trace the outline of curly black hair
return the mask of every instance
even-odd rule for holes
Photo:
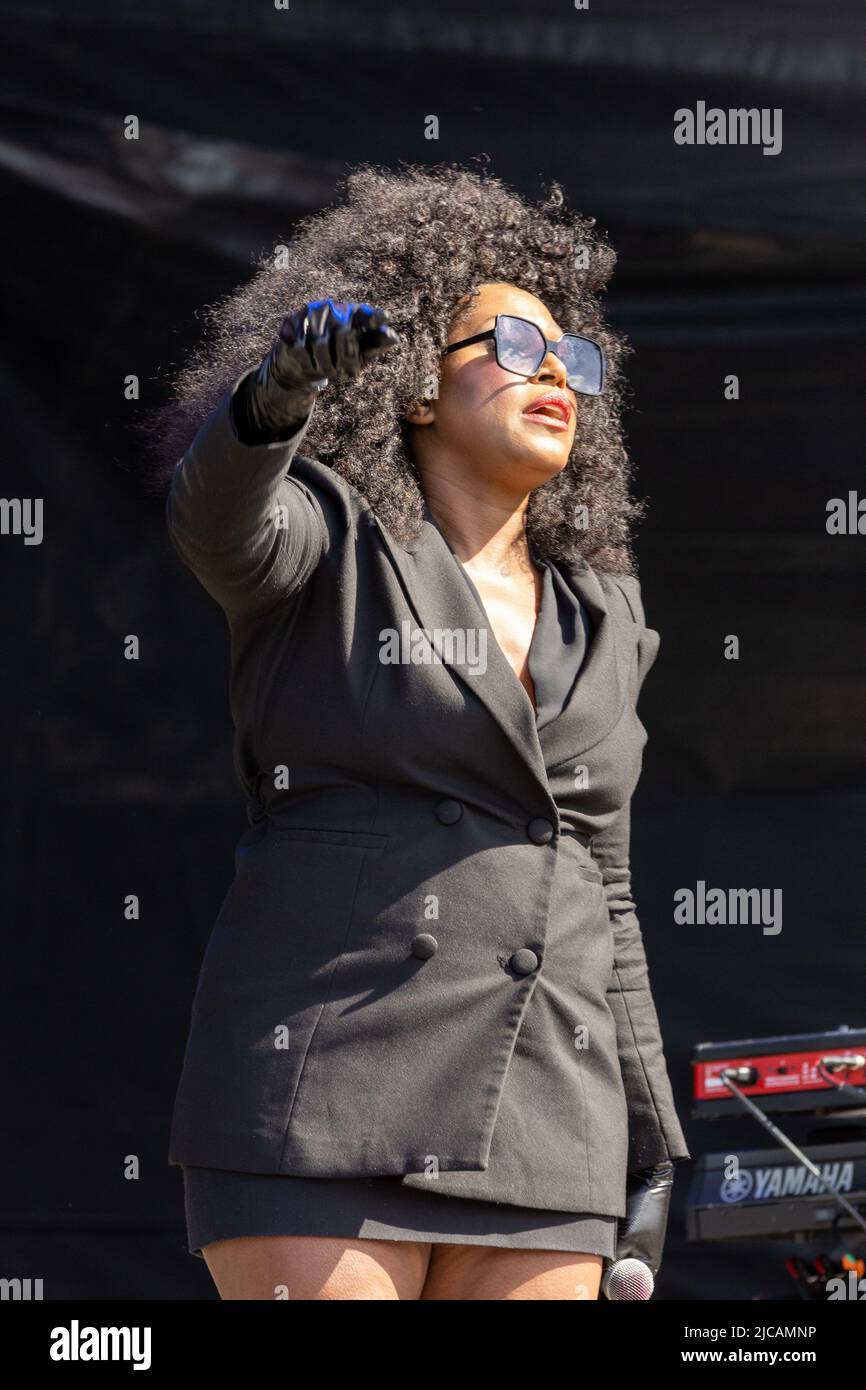
[[[429,167],[400,162],[396,171],[364,163],[345,175],[345,199],[299,221],[289,242],[260,257],[253,279],[202,310],[205,331],[200,345],[170,380],[170,398],[138,427],[156,459],[154,489],[166,493],[176,464],[219,397],[267,352],[288,309],[322,297],[367,302],[384,309],[403,342],[350,381],[333,381],[317,401],[302,450],[326,464],[362,494],[393,536],[404,545],[418,534],[424,501],[404,413],[437,391],[441,352],[480,283],[509,282],[541,299],[565,331],[579,332],[601,343],[606,357],[605,393],[581,397],[579,422],[568,463],[560,474],[531,492],[525,518],[527,537],[543,559],[584,560],[601,572],[635,574],[630,531],[647,504],[629,497],[630,465],[623,442],[620,415],[624,392],[621,361],[633,349],[604,322],[598,300],[613,271],[617,256],[591,218],[565,211],[562,187],[554,180],[544,201],[534,206],[487,171],[448,163]]]

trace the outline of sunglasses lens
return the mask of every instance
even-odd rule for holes
[[[524,375],[532,375],[539,367],[546,351],[545,343],[539,329],[534,325],[522,319],[503,315],[499,317],[497,324],[497,359],[500,366],[507,370]]]
[[[538,370],[547,352],[545,340],[537,326],[521,318],[500,315],[496,327],[497,361],[501,367],[518,374],[530,376]],[[568,333],[562,340],[559,354],[566,368],[568,385],[578,393],[594,395],[602,393],[604,378],[604,358],[600,347],[592,341]]]
[[[568,385],[574,390],[582,394],[601,394],[604,376],[604,361],[602,352],[598,345],[575,335],[566,335],[561,344],[560,353],[566,368]]]

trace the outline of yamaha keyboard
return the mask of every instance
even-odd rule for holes
[[[688,1196],[686,1227],[688,1240],[731,1240],[786,1239],[796,1243],[813,1243],[819,1235],[849,1232],[860,1249],[865,1235],[820,1185],[812,1173],[782,1147],[763,1149],[704,1154],[694,1162]],[[853,1207],[866,1216],[866,1141],[801,1146],[833,1190],[846,1197]]]

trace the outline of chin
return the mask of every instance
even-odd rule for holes
[[[528,461],[535,478],[530,486],[535,487],[556,477],[564,470],[567,465],[571,449],[556,454],[552,451],[548,452],[542,450],[534,451],[528,456],[525,452],[523,456],[524,466]]]
[[[567,465],[571,450],[571,443],[555,440],[556,447],[544,447],[544,441],[528,440],[525,434],[516,435],[510,434],[504,438],[498,448],[494,442],[491,447],[499,462],[499,468],[506,467],[513,476],[517,487],[526,491],[539,487],[560,474]]]

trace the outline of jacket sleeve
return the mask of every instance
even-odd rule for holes
[[[629,1111],[629,1173],[665,1160],[676,1161],[691,1157],[676,1111],[648,971],[643,939],[632,890],[630,866],[631,797],[604,830],[593,835],[591,850],[602,871],[614,944],[614,961],[606,996],[616,1023],[619,1060]],[[638,579],[629,577],[619,581],[634,619],[641,626],[637,641],[637,665],[633,698],[636,702],[643,681],[659,650],[660,634],[646,626]]]
[[[246,371],[221,398],[176,466],[166,504],[166,521],[172,544],[207,592],[222,606],[230,621],[260,616],[283,599],[297,592],[310,577],[328,547],[328,531],[317,500],[288,470],[315,410],[315,401],[288,440],[262,445],[245,445],[237,438],[230,403]]]
[[[630,835],[631,801],[620,810],[606,830],[593,836],[591,850],[602,871],[611,927],[614,935],[614,960],[606,997],[616,1023],[618,1054],[629,1112],[629,1141],[628,1172],[633,1172],[669,1158],[674,1161],[691,1157],[676,1112],[664,1054],[659,1023],[653,1000],[641,930],[632,894],[630,868]]]

